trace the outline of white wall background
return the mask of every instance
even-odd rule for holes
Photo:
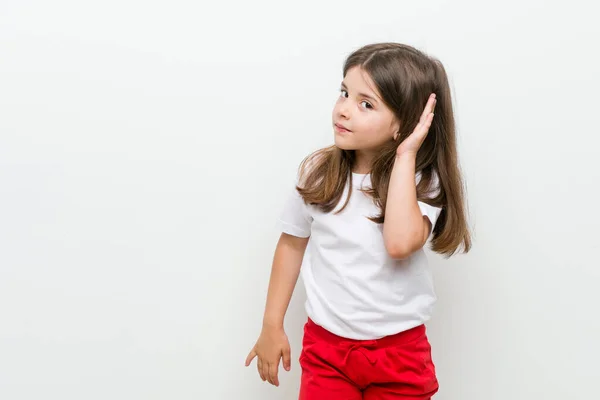
[[[282,371],[279,389],[261,382],[254,366],[244,369],[243,362],[259,333],[273,252],[278,234],[274,224],[301,159],[312,150],[332,142],[330,115],[339,88],[343,58],[358,46],[379,40],[410,43],[443,60],[450,76],[455,98],[460,148],[475,239],[472,253],[447,260],[431,255],[440,302],[428,327],[441,387],[436,400],[599,399],[600,280],[598,195],[600,178],[598,113],[599,71],[597,7],[586,1],[554,2],[545,1],[313,2],[227,2],[110,0],[101,2],[4,0],[0,2],[0,396],[2,400],[184,399],[267,400],[296,398],[301,374],[297,360],[304,320],[302,284],[296,290],[285,324],[293,350],[292,372]]]

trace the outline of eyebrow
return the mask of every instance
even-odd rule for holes
[[[357,94],[361,97],[365,97],[369,99],[375,103],[379,102],[374,98],[364,93],[359,93]],[[341,86],[344,89],[348,89],[346,85],[342,81]]]

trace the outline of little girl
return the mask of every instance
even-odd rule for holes
[[[247,367],[256,356],[259,376],[277,387],[279,361],[288,372],[291,364],[289,343],[283,327],[284,317],[301,269],[307,295],[306,308],[308,319],[304,327],[303,348],[299,359],[302,370],[300,400],[341,400],[430,399],[439,388],[424,323],[430,318],[436,298],[431,275],[423,248],[429,239],[433,251],[449,257],[459,251],[468,252],[471,244],[465,213],[462,181],[458,165],[454,119],[447,75],[441,63],[410,46],[396,43],[380,43],[365,46],[352,53],[345,62],[340,94],[332,114],[335,145],[314,152],[301,163],[297,183],[280,217],[282,232],[275,251],[261,335],[245,361]]]

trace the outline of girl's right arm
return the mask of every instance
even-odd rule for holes
[[[284,367],[288,372],[291,367],[291,355],[289,342],[285,333],[283,324],[285,315],[298,278],[302,262],[309,238],[302,238],[283,233],[280,237],[275,251],[269,285],[261,334],[246,360],[246,366],[250,365],[252,360],[257,357],[257,368],[262,380],[268,380],[272,385],[279,386],[278,371],[279,363],[282,357]]]

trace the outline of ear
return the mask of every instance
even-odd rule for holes
[[[400,133],[400,123],[396,120],[395,119],[393,125],[392,123],[393,140],[395,141],[397,140]]]

